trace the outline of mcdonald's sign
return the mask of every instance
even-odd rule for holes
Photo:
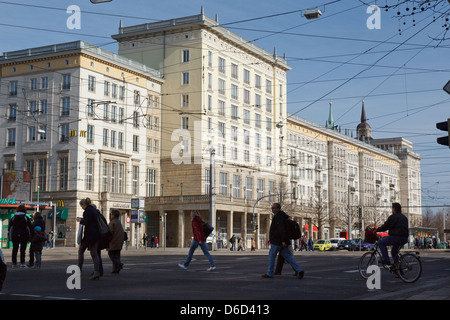
[[[80,137],[86,137],[86,130],[81,130],[80,133]]]
[[[77,136],[77,131],[75,130],[70,130],[70,132],[69,136],[71,136],[72,137]]]
[[[64,207],[64,204],[63,200],[58,200],[57,203],[57,207]]]

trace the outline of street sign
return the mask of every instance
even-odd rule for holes
[[[131,219],[131,223],[144,223],[145,221],[145,211],[141,209],[136,209],[138,210],[131,210],[131,215],[130,213]]]
[[[132,199],[131,200],[131,208],[136,209],[144,209],[145,207],[145,198],[134,198]]]

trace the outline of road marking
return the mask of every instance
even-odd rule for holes
[[[360,271],[358,270],[347,270],[349,271],[345,271],[343,272],[350,273],[355,273]]]

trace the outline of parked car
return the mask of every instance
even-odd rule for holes
[[[327,240],[321,239],[319,240],[318,240],[314,243],[313,248],[315,250],[324,251],[333,249],[332,248],[332,246],[330,240]]]
[[[364,251],[369,251],[374,250],[374,244],[368,243],[365,242],[364,239],[354,239],[355,243],[356,241],[356,246],[354,250],[359,251],[359,250]],[[360,244],[361,241],[361,246]]]
[[[337,250],[338,248],[338,246],[341,241],[345,240],[345,238],[331,238],[330,241],[332,246],[332,250]]]
[[[343,250],[354,251],[356,247],[357,243],[356,241],[352,240],[341,240],[339,244],[337,249],[339,250]]]

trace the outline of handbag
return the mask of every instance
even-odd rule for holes
[[[205,222],[204,222],[203,226],[205,237],[207,237],[211,234],[214,229],[211,225]]]

